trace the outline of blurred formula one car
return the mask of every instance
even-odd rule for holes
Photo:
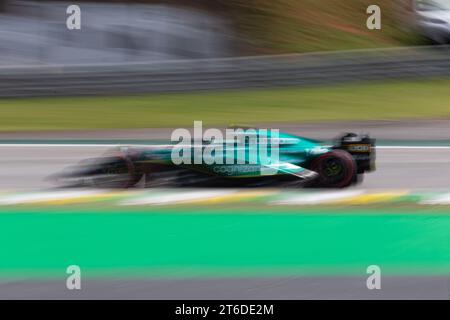
[[[328,147],[317,141],[280,132],[277,136],[277,157],[270,158],[276,150],[270,150],[269,161],[262,161],[259,157],[254,164],[248,161],[249,156],[255,146],[250,145],[248,137],[241,149],[246,160],[240,163],[227,164],[226,159],[231,155],[225,151],[231,146],[225,142],[201,141],[201,152],[215,144],[223,148],[224,163],[213,163],[206,161],[199,164],[190,163],[175,164],[173,160],[173,151],[176,145],[146,146],[129,146],[117,147],[109,151],[101,157],[84,161],[52,177],[59,183],[68,186],[89,186],[109,188],[127,188],[135,186],[142,180],[145,187],[188,186],[213,187],[234,186],[279,186],[335,188],[347,187],[358,181],[364,173],[375,170],[375,140],[366,135],[347,133],[336,139],[334,145]],[[253,134],[258,138],[256,148],[262,143],[261,129],[254,129]],[[195,141],[191,141],[187,146],[194,155]],[[239,154],[239,146],[232,154]]]

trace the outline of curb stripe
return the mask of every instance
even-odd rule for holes
[[[356,205],[373,204],[371,203],[389,202],[395,200],[403,196],[409,194],[407,193],[409,192],[406,191],[402,192],[386,192],[374,193],[364,194],[347,200],[339,201],[339,204]]]
[[[217,205],[229,203],[250,203],[262,205],[272,205],[276,206],[283,205],[319,205],[323,204],[346,205],[364,205],[380,203],[392,203],[399,202],[417,205],[450,205],[450,191],[433,192],[429,191],[420,193],[407,190],[393,190],[381,191],[356,189],[350,190],[329,191],[317,190],[297,190],[275,189],[256,190],[240,189],[192,189],[188,190],[172,189],[162,189],[142,190],[134,189],[118,191],[106,190],[85,189],[83,190],[58,190],[35,192],[6,192],[0,193],[0,206],[28,204],[45,205],[69,205],[79,203],[105,203],[109,205],[131,206],[136,205],[164,205],[181,204],[204,205]]]
[[[232,194],[214,197],[208,199],[194,200],[188,203],[205,204],[218,204],[223,203],[242,202],[251,200],[255,200],[255,198],[258,198],[270,196],[277,193],[274,191],[244,191],[242,192],[238,191]]]
[[[117,199],[126,197],[130,195],[130,193],[124,192],[103,192],[105,193],[89,194],[77,197],[57,199],[45,201],[40,202],[43,204],[56,205],[64,205],[82,203],[100,202],[104,201]]]
[[[0,198],[0,205],[10,205],[32,203],[44,203],[54,201],[60,201],[89,196],[103,193],[106,191],[94,190],[79,190],[77,191],[58,191],[38,192],[34,193],[14,194],[5,195]]]
[[[435,195],[426,199],[419,201],[419,204],[426,205],[450,205],[450,193],[447,193],[443,194]]]
[[[294,194],[286,199],[282,200],[277,200],[270,202],[270,204],[281,205],[312,205],[324,203],[330,203],[347,198],[351,198],[359,195],[365,192],[361,190],[352,190],[350,191],[346,191],[324,192],[326,193],[318,192],[302,195]]]
[[[119,205],[167,205],[181,203],[188,203],[197,200],[201,200],[215,197],[222,196],[228,193],[237,192],[235,191],[229,191],[220,190],[216,191],[198,191],[178,192],[174,192],[155,194],[147,196],[139,197],[134,199],[126,200],[119,202]]]

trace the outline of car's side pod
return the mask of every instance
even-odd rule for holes
[[[367,172],[374,171],[376,167],[375,165],[376,151],[375,144],[377,139],[373,139],[367,134],[346,133],[336,138],[332,149],[337,149],[344,150],[351,154],[355,161],[357,165],[357,173],[360,174]]]

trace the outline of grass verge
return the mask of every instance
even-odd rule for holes
[[[314,121],[329,121],[422,118],[443,118],[450,117],[450,80],[438,79],[436,80],[379,82],[312,88],[294,88],[230,91],[199,93],[158,94],[134,96],[99,97],[7,99],[0,100],[0,131],[54,130],[113,129],[120,129],[168,127],[192,127],[194,120],[202,120],[206,126],[220,126],[232,123],[298,123]]]

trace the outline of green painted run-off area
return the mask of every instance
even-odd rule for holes
[[[197,212],[183,212],[164,209],[154,209],[150,212],[129,211],[117,212],[69,212],[23,209],[1,212],[0,217],[0,277],[64,277],[66,266],[73,264],[79,265],[86,276],[98,277],[121,274],[126,277],[257,276],[336,275],[363,275],[367,266],[373,264],[379,265],[385,274],[409,275],[413,274],[450,274],[450,215],[439,213],[424,213],[354,212],[350,213],[334,212],[297,212],[249,213],[245,211]]]

